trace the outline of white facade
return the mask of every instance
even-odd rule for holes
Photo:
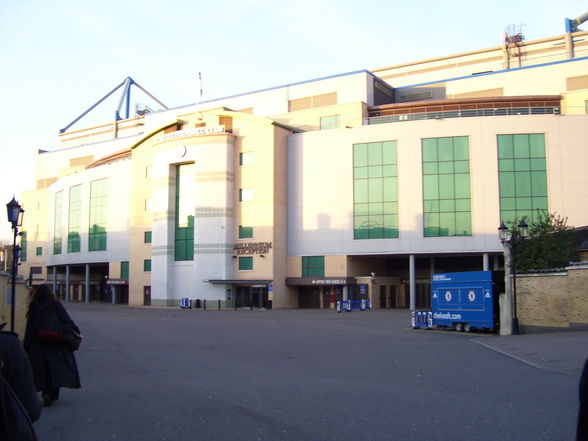
[[[155,146],[151,179],[158,184],[153,191],[153,206],[157,207],[153,221],[152,263],[153,267],[159,269],[152,274],[152,298],[162,300],[184,298],[206,298],[212,300],[225,300],[224,286],[209,284],[207,280],[228,279],[232,277],[231,261],[233,242],[234,214],[233,210],[234,186],[234,144],[202,143],[195,145],[188,140],[177,147],[165,149],[165,142]],[[180,163],[195,163],[195,174],[191,177],[196,183],[192,215],[195,219],[194,260],[186,261],[174,261],[174,223],[175,165]]]
[[[440,121],[433,120],[371,125],[359,128],[292,134],[289,140],[289,162],[288,249],[289,255],[425,254],[501,252],[502,246],[498,239],[497,230],[500,223],[497,141],[498,134],[545,133],[548,176],[549,210],[567,217],[571,225],[587,225],[588,217],[585,207],[585,189],[588,182],[585,172],[588,166],[588,116],[576,115],[565,116],[548,115],[540,116],[461,118]],[[469,137],[472,235],[463,237],[423,237],[423,210],[421,140],[425,138],[446,137],[465,136]],[[352,144],[382,141],[397,141],[398,161],[398,204],[400,235],[398,239],[355,240],[353,236],[353,167]]]
[[[128,201],[131,195],[131,188],[130,159],[126,159],[95,168],[87,169],[82,172],[69,175],[64,177],[49,187],[48,196],[48,203],[51,208],[48,212],[47,225],[51,237],[55,237],[55,195],[61,191],[63,195],[63,203],[65,207],[69,207],[69,193],[71,188],[78,185],[82,185],[82,194],[81,225],[88,226],[90,211],[90,186],[93,181],[106,179],[109,190],[108,217],[109,234],[107,236],[107,245],[105,251],[88,251],[88,228],[82,228],[80,232],[81,240],[80,251],[75,253],[67,253],[68,223],[68,214],[65,210],[58,214],[61,218],[61,232],[63,252],[59,254],[53,253],[53,241],[48,242],[45,249],[47,266],[75,264],[80,262],[91,263],[129,260],[129,250],[125,240],[129,229],[130,209]]]

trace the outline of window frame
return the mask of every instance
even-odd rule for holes
[[[450,237],[467,237],[472,236],[471,180],[469,147],[470,141],[468,136],[452,136],[446,137],[421,138],[423,230],[423,237],[427,238]]]
[[[254,227],[239,225],[238,228],[238,239],[251,239],[254,237],[253,228]]]
[[[239,256],[238,259],[238,271],[253,271],[253,256]]]
[[[301,261],[301,269],[302,277],[325,277],[325,256],[302,256]]]

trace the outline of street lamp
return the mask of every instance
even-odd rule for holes
[[[15,326],[15,315],[16,281],[16,276],[18,268],[18,256],[20,249],[16,244],[16,239],[19,234],[18,230],[22,223],[24,211],[18,202],[13,198],[7,205],[7,211],[8,221],[12,224],[13,234],[13,250],[11,286],[11,331],[14,332]]]
[[[521,220],[518,225],[519,235],[512,234],[502,221],[498,229],[499,233],[499,238],[503,245],[509,249],[508,263],[509,265],[512,282],[512,334],[519,335],[519,326],[517,313],[516,292],[516,264],[515,258],[517,241],[526,239],[528,236],[528,226],[524,220]]]

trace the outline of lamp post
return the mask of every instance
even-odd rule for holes
[[[18,262],[20,247],[17,247],[16,242],[17,237],[19,234],[19,227],[22,226],[24,211],[18,202],[14,198],[6,205],[7,209],[8,221],[12,224],[13,234],[13,254],[12,263],[11,286],[11,332],[14,332],[15,326],[15,313],[16,291],[16,276],[18,268]]]
[[[523,240],[528,237],[528,226],[524,220],[521,220],[518,225],[519,233],[518,237],[511,232],[510,233],[503,221],[498,229],[500,241],[502,242],[503,246],[508,247],[508,264],[509,266],[512,283],[512,334],[519,335],[519,326],[517,312],[516,287],[516,249],[517,241]]]

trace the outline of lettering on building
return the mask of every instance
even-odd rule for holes
[[[314,285],[344,285],[348,282],[344,279],[313,279],[311,283]]]
[[[207,127],[202,127],[194,128],[186,130],[182,130],[169,133],[161,136],[157,138],[157,142],[162,142],[176,139],[180,139],[189,137],[206,135],[226,133],[224,124],[219,126]]]
[[[236,255],[244,255],[263,254],[267,254],[272,247],[272,242],[250,242],[246,243],[240,243],[234,244],[234,250]]]

